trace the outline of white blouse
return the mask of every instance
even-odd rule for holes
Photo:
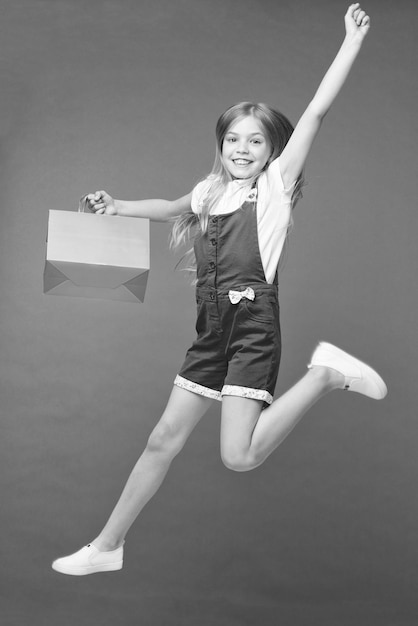
[[[285,190],[280,170],[280,156],[270,164],[267,170],[260,175],[257,182],[258,195],[257,204],[257,218],[259,249],[267,283],[273,282],[286,237],[291,215],[291,201],[294,185]],[[246,199],[253,199],[254,190],[251,189],[251,183],[237,179],[228,183],[224,194],[211,212],[213,214],[223,214],[230,213],[240,208]],[[197,214],[201,212],[206,196],[211,184],[210,180],[205,179],[196,185],[192,193],[192,200],[191,204],[193,212]]]

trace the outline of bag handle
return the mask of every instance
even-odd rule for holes
[[[87,199],[88,193],[80,198],[78,206],[78,212],[82,212],[82,213],[86,212],[87,204]]]

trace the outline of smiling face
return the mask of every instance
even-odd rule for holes
[[[222,158],[224,165],[233,178],[238,179],[244,179],[251,178],[259,174],[265,166],[272,152],[272,148],[261,123],[255,117],[251,115],[243,118],[231,125],[226,134],[222,144]]]

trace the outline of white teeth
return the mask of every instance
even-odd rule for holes
[[[251,162],[248,160],[241,159],[237,159],[233,162],[237,165],[247,165]]]

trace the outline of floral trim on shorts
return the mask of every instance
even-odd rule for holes
[[[203,396],[220,401],[221,401],[221,392],[214,390],[193,382],[186,379],[181,376],[177,375],[174,381],[174,385],[178,386],[178,387]]]
[[[240,386],[230,385],[224,385],[221,392],[221,395],[229,395],[236,396],[264,401],[268,404],[271,404],[273,401],[273,397],[268,391],[249,388]]]

